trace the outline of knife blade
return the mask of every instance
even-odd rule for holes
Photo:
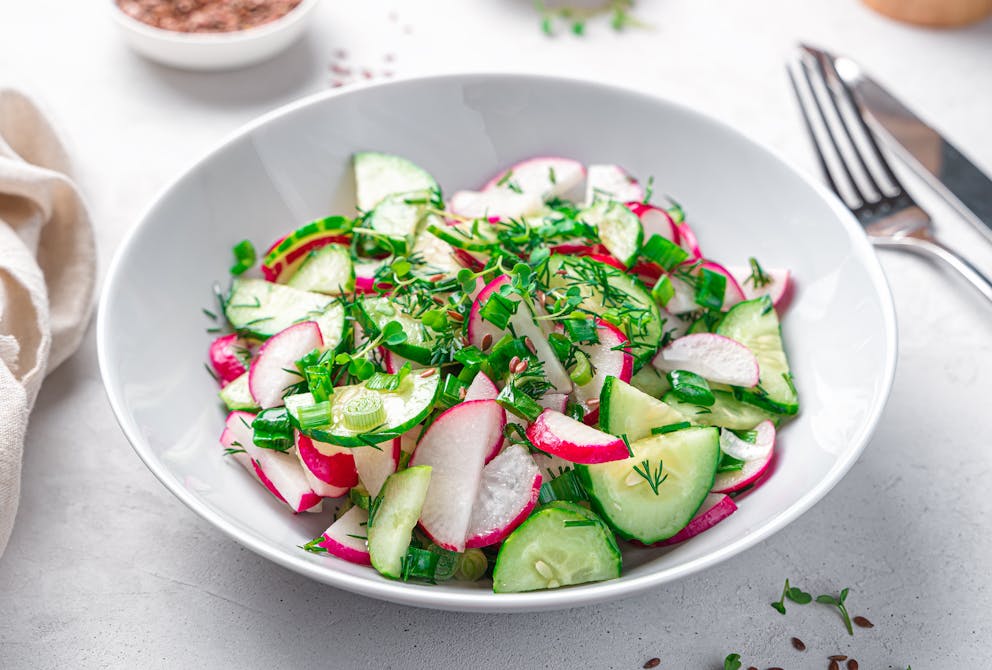
[[[856,62],[846,57],[826,54],[832,60],[836,72],[852,91],[862,116],[887,146],[919,175],[961,215],[992,240],[992,180],[963,153],[865,72]]]

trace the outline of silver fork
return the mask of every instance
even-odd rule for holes
[[[787,69],[809,133],[828,184],[859,221],[875,246],[901,248],[938,258],[957,271],[992,302],[992,280],[961,255],[938,240],[934,234],[931,216],[915,202],[896,177],[870,129],[859,114],[851,91],[837,73],[827,54],[801,44]]]

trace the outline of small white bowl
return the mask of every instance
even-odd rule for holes
[[[301,35],[314,8],[320,0],[303,0],[299,5],[277,20],[246,30],[210,33],[190,33],[161,29],[142,22],[126,14],[115,2],[110,0],[111,13],[128,45],[143,56],[166,65],[189,70],[221,70],[248,66],[265,60],[285,49]]]

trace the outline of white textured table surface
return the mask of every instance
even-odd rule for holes
[[[828,653],[849,653],[865,668],[985,668],[992,631],[992,501],[986,490],[992,465],[986,419],[992,375],[992,309],[955,278],[918,257],[882,253],[897,307],[901,345],[896,383],[878,432],[858,464],[831,494],[789,528],[730,562],[670,586],[620,602],[554,614],[484,616],[419,610],[366,599],[308,581],[262,559],[222,536],[174,499],[142,465],[117,428],[99,380],[92,329],[78,354],[48,378],[27,436],[22,506],[9,548],[0,561],[0,668],[181,667],[325,667],[342,668],[581,667],[634,669],[658,655],[662,668],[719,669],[727,652],[742,652],[746,666],[826,669]],[[271,63],[224,75],[182,73],[145,62],[122,46],[99,1],[34,0],[0,7],[0,77],[39,96],[67,134],[98,229],[101,270],[152,195],[207,148],[257,114],[329,85],[328,67],[337,49],[347,49],[349,64],[408,74],[477,69],[567,73],[637,87],[702,109],[776,149],[804,170],[815,166],[783,72],[782,59],[798,38],[855,56],[983,164],[992,169],[992,22],[954,32],[921,31],[876,17],[854,0],[776,1],[655,0],[642,2],[638,14],[656,29],[615,35],[603,21],[589,24],[586,38],[542,36],[529,0],[324,2],[308,37]],[[850,607],[874,621],[877,627],[848,638],[836,616],[823,607],[792,607],[785,618],[768,607],[787,576],[818,593],[851,586]],[[937,221],[951,240],[968,246],[979,263],[992,270],[992,252],[971,229],[948,216]],[[788,642],[795,634],[810,648],[796,653]]]

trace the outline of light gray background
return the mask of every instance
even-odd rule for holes
[[[895,386],[877,434],[854,469],[821,503],[783,532],[733,560],[677,584],[616,603],[557,613],[497,616],[444,613],[394,606],[318,585],[265,561],[223,537],[174,499],[141,464],[117,429],[99,381],[92,329],[78,354],[49,377],[39,399],[27,438],[22,505],[11,542],[0,564],[0,668],[181,667],[583,667],[633,669],[658,655],[666,668],[719,669],[727,652],[741,652],[748,667],[825,668],[827,654],[850,653],[866,668],[976,668],[984,665],[992,632],[988,477],[992,460],[986,422],[992,375],[992,309],[951,275],[919,258],[882,252],[899,316],[900,356]],[[781,65],[797,38],[855,56],[988,169],[992,169],[992,22],[954,32],[915,29],[875,16],[854,0],[778,1],[642,0],[637,14],[655,28],[616,35],[602,21],[590,23],[585,38],[542,36],[529,0],[325,1],[307,38],[268,64],[224,75],[182,73],[152,64],[130,53],[119,40],[100,0],[0,2],[0,83],[17,84],[42,99],[66,134],[98,229],[101,270],[149,200],[164,184],[230,131],[263,111],[327,86],[334,52],[347,48],[349,64],[406,74],[462,70],[534,71],[580,75],[639,88],[700,108],[778,150],[803,170],[815,167]],[[792,607],[785,618],[768,607],[787,576],[817,594],[851,586],[850,607],[877,624],[849,639],[836,615],[822,606]],[[992,247],[921,193],[948,239],[969,248],[976,262],[992,270]],[[810,648],[801,655],[788,644],[794,634]]]

